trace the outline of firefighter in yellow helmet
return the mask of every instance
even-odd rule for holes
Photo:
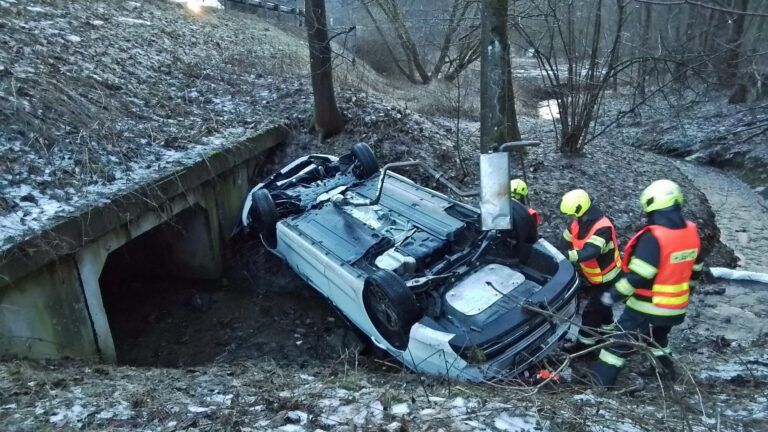
[[[559,210],[573,219],[571,224],[562,234],[567,246],[567,258],[573,263],[577,263],[587,283],[582,290],[582,294],[587,300],[582,313],[582,327],[577,336],[577,340],[564,346],[563,351],[567,353],[581,352],[597,344],[601,333],[613,331],[614,327],[612,308],[603,304],[600,299],[603,294],[612,287],[621,271],[618,247],[614,226],[597,205],[593,203],[588,193],[581,188],[567,192],[562,198]]]
[[[516,200],[527,206],[527,200],[528,188],[526,183],[521,179],[517,178],[510,181],[510,187],[511,197]],[[541,221],[539,214],[532,208],[528,206],[527,210],[537,225],[540,225]]]
[[[624,341],[638,341],[646,343],[656,360],[663,366],[662,372],[674,379],[675,372],[670,355],[668,335],[672,327],[683,322],[694,282],[703,270],[700,249],[700,240],[696,225],[684,219],[681,210],[683,195],[679,186],[670,180],[659,180],[650,184],[641,194],[640,203],[647,216],[647,225],[636,234],[627,245],[623,256],[622,275],[612,289],[603,295],[602,301],[607,306],[627,298],[626,306],[617,323],[618,329],[623,331],[615,336],[618,342],[602,350],[593,371],[593,378],[598,386],[612,386],[632,349]]]

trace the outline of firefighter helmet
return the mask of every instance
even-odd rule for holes
[[[510,187],[511,197],[515,199],[520,200],[528,195],[528,188],[526,183],[522,180],[517,178],[510,181]]]
[[[582,189],[576,189],[566,193],[562,198],[560,205],[560,211],[566,215],[580,217],[588,210],[591,205],[591,200],[587,192]]]
[[[682,205],[684,200],[682,192],[678,184],[669,180],[663,179],[655,181],[643,190],[640,196],[640,201],[643,209],[646,213],[670,207],[676,204]]]

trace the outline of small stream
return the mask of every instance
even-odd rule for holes
[[[750,271],[768,272],[768,203],[755,191],[734,176],[714,168],[678,161],[677,166],[706,196],[716,217],[716,222],[721,232],[721,240],[732,249],[739,258],[739,268]]]

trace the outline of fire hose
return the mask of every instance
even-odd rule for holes
[[[710,274],[715,278],[732,280],[751,281],[768,284],[768,273],[762,273],[749,271],[737,270],[720,267],[710,267],[709,270]]]

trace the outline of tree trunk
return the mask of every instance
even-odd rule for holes
[[[305,17],[310,55],[310,68],[314,99],[314,123],[323,139],[337,134],[343,129],[343,120],[336,104],[333,84],[331,48],[326,25],[325,0],[305,0]]]
[[[732,21],[732,25],[728,40],[727,58],[725,64],[725,66],[721,80],[721,85],[730,86],[738,80],[739,74],[739,64],[740,60],[743,55],[742,48],[744,38],[744,34],[746,15],[742,14],[736,14]],[[749,0],[735,0],[734,5],[734,9],[741,12],[746,12],[749,5]]]
[[[431,75],[432,79],[437,79],[446,62],[447,57],[452,44],[454,36],[458,29],[471,4],[469,1],[465,1],[460,14],[459,12],[461,0],[455,0],[451,9],[448,25],[438,57],[434,65]]]
[[[481,86],[480,90],[481,116],[480,150],[484,153],[495,151],[500,144],[511,141],[517,141],[521,139],[516,117],[509,51],[509,43],[507,37],[507,22],[508,0],[482,0],[481,27]]]
[[[641,25],[642,29],[641,42],[641,55],[643,59],[641,59],[638,66],[639,70],[638,77],[638,91],[641,100],[645,99],[646,89],[646,83],[648,72],[650,62],[646,59],[649,55],[650,49],[650,32],[652,17],[652,13],[651,4],[642,4],[642,12]]]

